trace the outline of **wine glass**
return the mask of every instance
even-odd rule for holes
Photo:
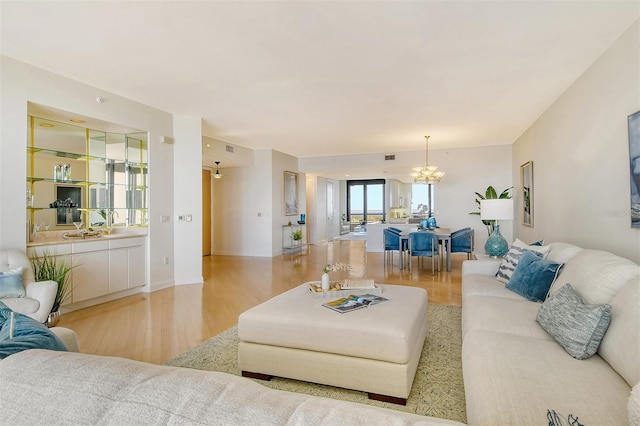
[[[81,221],[74,221],[73,223],[77,230],[78,234],[80,234],[80,230],[84,223],[82,219],[79,220]]]

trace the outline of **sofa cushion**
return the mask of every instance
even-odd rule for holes
[[[0,298],[17,298],[24,297],[26,293],[23,283],[23,267],[18,267],[18,268],[3,272],[0,272]]]
[[[0,302],[0,359],[3,359],[15,353],[30,349],[46,349],[62,351],[67,350],[63,343],[44,325],[25,315],[14,312],[5,305]]]
[[[536,319],[539,324],[573,357],[577,359],[585,359],[595,354],[608,327],[611,319],[611,305],[606,304],[596,305],[587,305],[580,296],[573,289],[569,283],[548,298],[541,306]]]
[[[546,298],[549,289],[556,278],[562,266],[562,265],[542,258],[528,250],[524,250],[521,258],[513,274],[506,287],[511,290],[534,302],[543,302]]]
[[[466,298],[472,296],[489,296],[505,298],[519,300],[523,300],[523,297],[511,291],[505,287],[504,283],[498,281],[494,275],[489,276],[480,274],[471,274],[463,277],[462,284],[463,305]]]
[[[633,387],[628,403],[629,424],[632,426],[640,426],[640,382]]]
[[[496,275],[497,279],[506,284],[510,279],[521,257],[524,250],[529,250],[543,258],[549,249],[549,246],[536,246],[528,245],[517,238],[503,259]]]
[[[604,251],[585,249],[576,254],[571,260],[567,262],[555,283],[551,287],[550,294],[554,293],[569,282],[575,291],[579,293],[586,303],[593,304],[609,303],[617,292],[632,278],[640,279],[640,266],[629,260]]]
[[[540,307],[539,303],[532,302],[502,287],[506,291],[518,298],[512,299],[487,296],[469,296],[463,301],[462,322],[463,337],[472,330],[487,330],[523,336],[531,338],[553,341],[552,337],[535,321],[536,316]]]
[[[623,425],[627,423],[627,402],[631,388],[606,362],[597,355],[585,360],[577,360],[571,357],[554,340],[543,340],[503,333],[475,330],[464,337],[462,350],[464,383],[467,408],[467,421],[469,425],[546,425],[546,412],[551,409],[566,416],[571,414],[579,418],[580,422],[586,425]]]
[[[604,337],[598,350],[598,354],[604,359],[632,386],[640,381],[640,334],[640,281],[632,278],[616,295],[611,302],[611,323]]]

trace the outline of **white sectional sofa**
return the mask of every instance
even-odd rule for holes
[[[460,423],[388,409],[270,389],[248,379],[229,374],[155,365],[119,358],[35,349],[11,355],[0,362],[0,381],[4,390],[0,406],[2,413],[2,424],[13,425],[66,424],[73,425],[236,425],[425,425],[461,425]]]
[[[596,354],[585,359],[574,359],[536,320],[543,303],[531,301],[507,288],[495,277],[501,260],[473,260],[464,262],[462,273],[463,311],[463,367],[468,423],[472,425],[536,425],[549,424],[548,411],[554,412],[566,423],[569,414],[585,425],[624,425],[639,422],[638,394],[640,386],[635,386],[633,404],[630,399],[632,389],[640,380],[640,265],[607,252],[586,249],[563,243],[553,243],[545,247],[547,260],[564,265],[552,286],[544,303],[548,307],[565,284],[569,283],[586,304],[610,304],[611,320]]]

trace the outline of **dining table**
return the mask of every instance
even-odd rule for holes
[[[417,229],[405,230],[400,233],[400,247],[404,247],[404,242],[405,240],[408,247],[410,234],[416,232],[429,232],[434,233],[437,237],[442,251],[446,253],[446,259],[447,271],[451,272],[451,259],[450,255],[451,237],[451,228],[444,228],[438,227],[434,229]],[[403,250],[400,250],[400,269],[404,268],[404,255]],[[409,257],[408,262],[412,261]]]

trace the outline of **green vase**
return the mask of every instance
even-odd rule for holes
[[[505,255],[508,251],[509,247],[507,242],[504,238],[500,233],[499,225],[495,224],[494,231],[488,239],[485,244],[485,251],[489,256],[494,257],[501,257]]]

